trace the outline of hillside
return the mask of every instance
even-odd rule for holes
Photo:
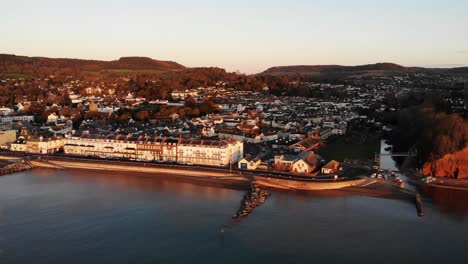
[[[458,178],[468,178],[468,146],[462,150],[444,155],[443,157],[435,161],[425,163],[422,171],[424,175],[429,176],[433,176],[442,177],[446,176]]]
[[[455,74],[468,75],[468,67],[459,67],[457,68],[453,68],[448,70],[449,73]]]
[[[101,71],[120,71],[124,70],[139,71],[176,71],[185,69],[185,67],[175,62],[169,61],[154,60],[146,57],[123,57],[118,60],[110,61],[88,60],[77,59],[59,58],[33,57],[20,56],[5,54],[0,54],[0,74],[5,75],[20,75],[37,77],[52,74],[68,74],[76,76],[88,73],[98,73]]]
[[[286,66],[281,66],[269,68],[268,70],[264,71],[264,73],[292,72],[342,72],[365,71],[411,71],[416,69],[404,67],[400,65],[392,63],[375,63],[377,64],[372,64],[356,66],[327,65],[308,65]]]
[[[379,63],[363,65],[353,66],[331,65],[306,65],[284,66],[273,67],[261,73],[261,75],[287,75],[298,74],[303,76],[328,77],[343,77],[353,75],[372,74],[401,73],[430,72],[430,69],[415,67],[406,67],[393,63],[389,63]],[[441,70],[437,69],[438,73]]]

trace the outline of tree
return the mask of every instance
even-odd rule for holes
[[[87,119],[98,119],[102,118],[102,114],[96,111],[89,111],[85,113],[84,118]]]
[[[145,110],[144,110],[137,112],[134,116],[135,119],[139,121],[144,121],[148,119],[149,117],[149,112]]]
[[[61,114],[59,115],[62,115],[66,117],[70,117],[72,114],[72,110],[68,107],[62,107],[64,108],[60,109],[59,113]]]
[[[123,112],[123,113],[119,115],[118,120],[121,123],[128,123],[129,119],[130,121],[131,115],[131,114],[127,112]]]
[[[44,105],[37,102],[32,102],[28,109],[28,114],[32,114],[35,115],[40,116],[44,113],[46,109]]]
[[[197,106],[197,102],[193,97],[189,96],[190,97],[187,97],[184,103],[184,104],[186,107],[195,108]]]
[[[190,116],[194,117],[198,117],[200,116],[200,112],[199,108],[194,108],[194,110],[193,108],[189,114]]]
[[[218,112],[220,110],[217,107],[211,100],[207,99],[199,106],[200,113],[201,112],[203,114],[209,114],[214,112]]]

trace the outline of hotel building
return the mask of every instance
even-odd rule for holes
[[[69,155],[88,156],[92,156],[104,158],[118,158],[131,159],[145,161],[161,161],[203,165],[224,166],[237,162],[243,157],[243,143],[234,139],[222,140],[180,139],[174,139],[165,137],[135,136],[124,136],[120,135],[116,136],[105,136],[84,134],[82,135],[74,135],[65,139],[64,152]]]

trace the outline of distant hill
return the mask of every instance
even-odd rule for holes
[[[36,76],[40,76],[50,74],[58,74],[62,73],[75,75],[79,75],[88,72],[98,72],[107,70],[116,71],[120,70],[143,71],[176,71],[186,69],[183,65],[170,61],[155,60],[147,57],[123,57],[117,60],[111,61],[88,60],[61,58],[31,57],[11,55],[7,54],[0,54],[0,73],[4,74],[8,73],[13,74],[18,74]]]
[[[375,63],[377,64],[372,64],[356,66],[329,65],[306,65],[288,66],[284,66],[272,67],[262,73],[265,74],[270,74],[293,73],[327,73],[334,72],[338,73],[341,72],[345,73],[350,72],[356,72],[379,71],[407,71],[409,72],[414,71],[423,70],[423,68],[410,67],[405,67],[397,64],[391,63]]]
[[[453,68],[448,70],[449,73],[455,74],[459,74],[468,75],[468,67],[460,67],[456,68]]]

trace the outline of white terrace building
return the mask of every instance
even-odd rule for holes
[[[239,160],[243,158],[243,143],[240,141],[235,139],[219,140],[211,140],[189,139],[183,139],[179,141],[178,148],[178,162],[218,166],[224,166],[238,162]]]
[[[175,100],[184,100],[189,97],[194,97],[198,96],[198,94],[197,90],[193,90],[193,89],[192,90],[178,91],[176,90],[171,92],[171,97]]]
[[[6,123],[10,123],[18,121],[28,121],[26,122],[34,121],[34,116],[30,115],[23,115],[21,116],[3,116],[0,118],[0,122],[4,124]]]
[[[167,138],[136,136],[123,136],[119,135],[115,137],[84,134],[80,136],[72,136],[65,139],[64,152],[69,155],[90,156],[94,156],[104,158],[123,158],[147,161],[170,161],[182,163],[189,163],[203,165],[225,166],[231,163],[235,163],[243,157],[243,143],[233,139],[225,140],[171,139]]]
[[[114,136],[106,136],[85,134],[80,136],[74,135],[65,139],[64,151],[66,154],[84,156],[94,156],[104,158],[122,158],[151,161],[170,161],[175,160],[176,152],[177,140],[168,140],[165,138],[140,137],[124,136],[120,135]]]
[[[43,138],[42,136],[38,138],[33,138],[25,139],[21,137],[15,142],[11,144],[10,149],[12,151],[16,151],[29,153],[40,154],[52,154],[58,152],[63,148],[64,144],[64,139],[61,137],[47,138]]]

